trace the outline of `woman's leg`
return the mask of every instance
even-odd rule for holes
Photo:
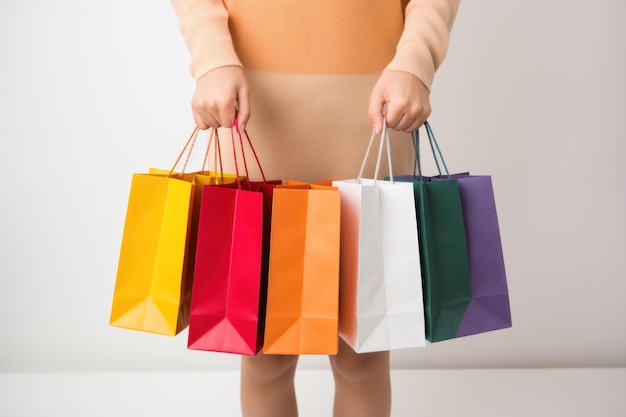
[[[298,356],[266,355],[260,353],[256,356],[242,356],[241,371],[241,408],[243,417],[297,417],[298,413],[295,393],[294,380]]]
[[[335,383],[334,417],[389,417],[391,412],[390,352],[380,352],[357,354],[342,340],[340,340],[338,354],[330,357]]]

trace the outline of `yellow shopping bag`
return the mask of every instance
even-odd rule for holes
[[[112,326],[169,335],[175,335],[188,325],[188,308],[183,301],[185,292],[185,254],[193,185],[190,182],[167,176],[150,174],[133,174],[120,254],[110,322]]]
[[[195,236],[197,232],[197,216],[202,185],[234,182],[237,176],[206,170],[186,174],[183,167],[182,173],[166,170],[151,169],[148,174],[133,174],[120,253],[110,321],[111,326],[175,336],[188,325],[193,271],[193,256],[195,252]],[[198,132],[196,128],[173,166],[176,166],[185,152],[191,153]],[[216,149],[220,148],[216,137]]]

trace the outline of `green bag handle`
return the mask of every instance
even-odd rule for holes
[[[441,150],[429,123],[427,120],[424,124],[426,130],[430,146],[433,156],[439,175],[442,175],[441,169],[438,159],[440,159],[445,171],[447,177],[450,178],[450,174],[442,154]],[[415,154],[414,173],[414,177],[419,177],[419,181],[423,181],[423,176],[421,166],[420,145],[419,147],[420,140],[419,129],[412,133],[412,140]],[[419,174],[416,176],[415,170],[416,166]],[[437,156],[438,153],[439,158]]]

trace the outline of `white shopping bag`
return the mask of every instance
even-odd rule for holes
[[[333,186],[339,187],[341,199],[341,262],[339,328],[340,336],[358,353],[382,351],[425,346],[425,330],[419,248],[413,184],[393,182],[388,138],[385,126],[382,133],[374,179],[362,179],[362,173],[376,134],[371,138],[359,176],[355,179],[333,181]],[[391,181],[377,180],[384,142],[386,142]]]

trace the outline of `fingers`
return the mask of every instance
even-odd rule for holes
[[[380,96],[376,90],[374,90],[370,99],[368,110],[368,117],[371,124],[376,134],[380,133],[382,129],[383,121],[383,111],[385,103],[384,97]]]
[[[414,132],[422,126],[430,114],[430,107],[425,106],[423,102],[412,102],[398,98],[397,100],[391,101],[388,106],[386,115],[387,119],[387,126],[394,130],[409,133]]]
[[[203,130],[210,128],[231,127],[233,121],[237,111],[237,95],[232,93],[230,97],[218,97],[201,94],[195,94],[192,103],[192,108],[194,120],[199,128]]]
[[[249,92],[247,86],[243,86],[238,90],[237,117],[240,131],[245,131],[247,124],[251,114],[250,109],[250,105]]]

